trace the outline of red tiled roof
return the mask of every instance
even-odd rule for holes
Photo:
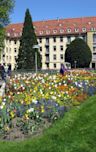
[[[55,35],[63,35],[77,33],[85,33],[93,29],[90,28],[95,28],[96,30],[96,17],[81,17],[83,18],[78,18],[62,19],[53,20],[41,21],[33,22],[33,24],[35,28],[35,32],[37,36]],[[19,23],[17,24],[11,24],[6,27],[6,30],[7,36],[12,37],[20,37],[22,33],[23,23]],[[78,29],[77,30],[77,31],[74,30]]]

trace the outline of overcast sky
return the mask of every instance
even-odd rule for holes
[[[84,17],[91,16],[96,16],[96,0],[15,0],[15,7],[12,14],[10,16],[11,23],[20,23],[24,21],[25,12],[27,8],[29,8],[33,21],[38,21],[51,19],[64,18]]]

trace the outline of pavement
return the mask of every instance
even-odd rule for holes
[[[0,97],[4,96],[5,94],[5,89],[6,83],[2,80],[0,80]]]

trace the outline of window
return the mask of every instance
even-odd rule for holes
[[[46,34],[50,34],[50,31],[48,30],[47,29]]]
[[[3,54],[3,59],[5,56],[5,54]]]
[[[39,34],[42,35],[43,33],[43,31],[40,31]]]
[[[56,46],[53,46],[53,50],[56,51]]]
[[[82,28],[82,32],[86,32],[86,28]]]
[[[56,37],[53,37],[53,41],[56,42]]]
[[[15,40],[14,43],[15,44],[18,42]]]
[[[96,34],[93,34],[93,43],[96,43]]]
[[[62,29],[60,29],[60,33],[64,33],[64,30]]]
[[[8,56],[6,56],[6,60],[8,61]]]
[[[11,40],[9,40],[10,45],[11,44]]]
[[[14,60],[16,61],[17,57],[18,56],[14,56]]]
[[[49,47],[46,47],[46,53],[49,53]]]
[[[79,32],[79,29],[77,28],[75,28],[75,32]]]
[[[18,52],[17,51],[16,47],[15,49],[14,47],[14,53]]]
[[[63,37],[60,37],[60,42],[63,42]]]
[[[49,62],[49,56],[46,56],[46,62]]]
[[[53,60],[56,60],[56,54],[53,55]]]
[[[55,67],[53,68],[56,68],[56,64],[52,65]]]
[[[42,52],[42,47],[40,47],[40,51]]]
[[[70,33],[71,31],[70,27],[68,30],[67,28],[67,32]]]
[[[60,54],[60,59],[63,60],[63,54]]]
[[[49,43],[49,38],[46,38],[46,43]]]
[[[46,67],[49,68],[49,63],[48,64],[47,62]]]
[[[39,38],[39,42],[42,43],[42,38]]]
[[[69,35],[67,38],[67,42],[70,43],[71,41],[71,37]]]
[[[63,50],[63,46],[61,44],[60,49],[62,52]]]
[[[16,33],[14,33],[14,37],[18,36],[18,34]]]
[[[53,30],[54,35],[56,32],[57,34],[57,30]]]
[[[6,53],[8,53],[8,47],[6,47]]]
[[[95,27],[91,27],[91,31],[95,31],[96,30]]]
[[[9,56],[9,62],[11,62],[11,56]]]
[[[9,53],[11,53],[11,47],[9,50]]]
[[[96,52],[96,47],[93,47],[93,52]]]
[[[7,36],[10,36],[10,33],[7,33]]]

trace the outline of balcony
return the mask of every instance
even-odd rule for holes
[[[49,45],[49,41],[46,41],[45,46],[48,47]]]
[[[93,42],[93,47],[96,47],[96,42]]]
[[[49,51],[47,51],[46,50],[45,55],[49,55]]]
[[[94,61],[95,60],[96,62],[96,54],[95,52],[92,56],[92,61]]]
[[[49,57],[46,57],[45,63],[49,63],[50,62]]]

